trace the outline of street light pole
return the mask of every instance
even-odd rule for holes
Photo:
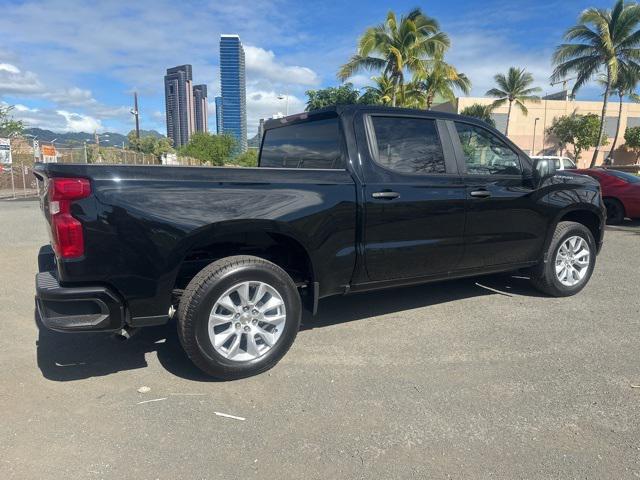
[[[136,139],[140,139],[139,117],[138,99],[137,92],[134,92],[134,108],[130,110],[130,113],[134,116],[135,120],[135,127]]]
[[[289,96],[288,94],[281,94],[276,97],[280,100],[286,100],[285,107],[285,116],[288,116],[288,112]]]
[[[536,117],[534,121],[534,130],[533,134],[532,151],[532,155],[535,155],[535,146],[536,134],[537,124],[540,119],[541,118]]]

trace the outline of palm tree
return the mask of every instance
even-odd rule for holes
[[[484,105],[476,103],[466,107],[460,111],[461,116],[462,115],[473,117],[481,120],[495,128],[495,122],[491,115],[493,111],[493,105]]]
[[[600,122],[599,139],[592,158],[591,167],[595,166],[600,146],[603,142],[605,117],[612,86],[616,83],[621,66],[633,69],[640,69],[637,61],[640,57],[640,33],[638,29],[640,22],[640,6],[634,3],[625,4],[624,0],[617,0],[612,9],[589,8],[582,12],[578,19],[578,24],[568,29],[563,36],[567,42],[558,46],[552,58],[556,66],[552,75],[554,81],[565,78],[570,73],[576,74],[577,78],[572,93],[573,95],[599,72],[604,70],[605,80],[605,90]]]
[[[377,104],[386,105],[391,104],[395,90],[396,90],[392,80],[386,76],[383,75],[371,78],[375,85],[365,87],[365,92],[361,98],[363,97],[375,99]],[[403,100],[400,94],[401,104]]]
[[[367,29],[359,41],[357,52],[349,61],[341,67],[338,73],[338,78],[343,81],[359,71],[363,70],[378,71],[391,80],[394,86],[391,104],[395,107],[398,93],[404,83],[405,72],[416,73],[425,73],[425,67],[424,60],[442,53],[449,47],[450,43],[448,36],[440,30],[438,22],[434,19],[424,15],[420,9],[416,8],[407,15],[401,17],[399,23],[395,13],[390,10],[384,23]]]
[[[620,132],[623,102],[625,96],[629,96],[633,101],[638,101],[638,96],[635,91],[640,81],[640,71],[632,68],[628,68],[623,64],[620,63],[616,82],[611,87],[612,91],[612,95],[617,94],[619,101],[619,109],[617,121],[616,131],[610,151],[610,157],[612,157],[616,147],[618,137]],[[602,76],[597,82],[606,87],[606,76]]]
[[[427,110],[431,109],[435,98],[438,94],[448,101],[454,102],[456,97],[454,90],[459,90],[465,94],[469,94],[471,90],[471,80],[463,73],[458,72],[455,67],[445,62],[442,55],[438,54],[432,61],[427,61],[427,71],[423,73],[416,73],[414,77],[417,84],[417,88],[424,93],[424,106]]]
[[[497,98],[492,105],[494,109],[508,102],[508,113],[505,134],[508,136],[512,109],[514,102],[524,115],[529,114],[524,102],[527,101],[536,103],[540,101],[540,97],[534,94],[542,90],[538,87],[530,87],[534,81],[533,76],[523,68],[511,67],[506,76],[503,74],[498,74],[494,76],[494,80],[499,88],[493,88],[486,92],[486,95]]]

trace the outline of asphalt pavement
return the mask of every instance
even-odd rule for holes
[[[0,203],[0,479],[274,479],[597,478],[640,478],[640,222],[609,228],[592,280],[580,295],[562,300],[540,296],[522,277],[501,275],[322,300],[319,319],[305,324],[289,354],[272,370],[259,376],[234,382],[214,382],[200,374],[181,351],[174,325],[144,329],[129,342],[119,342],[104,334],[66,335],[39,330],[34,320],[33,301],[37,250],[48,241],[44,221],[35,201]]]

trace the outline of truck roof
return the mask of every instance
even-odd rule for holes
[[[281,127],[288,124],[325,117],[329,114],[340,115],[346,112],[366,111],[372,113],[379,113],[419,115],[423,115],[427,113],[432,118],[446,119],[450,120],[464,118],[469,121],[475,123],[481,122],[482,126],[485,123],[473,117],[467,117],[456,114],[429,110],[415,109],[396,107],[373,105],[355,105],[336,105],[327,107],[322,109],[299,113],[279,118],[274,118],[266,120],[264,124],[264,130]]]

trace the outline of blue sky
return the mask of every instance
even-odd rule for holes
[[[133,127],[129,111],[134,89],[140,93],[141,128],[165,132],[163,76],[167,67],[188,63],[193,64],[194,82],[209,84],[210,125],[215,126],[213,96],[219,92],[218,73],[218,42],[220,33],[238,33],[241,37],[247,54],[247,94],[249,135],[255,133],[258,119],[285,110],[285,101],[277,99],[279,94],[289,94],[289,113],[304,109],[305,90],[338,84],[335,73],[354,51],[357,40],[366,27],[382,22],[388,10],[404,13],[417,6],[440,22],[442,30],[450,34],[452,45],[446,59],[473,80],[473,95],[481,95],[492,86],[492,76],[512,66],[525,67],[533,74],[539,86],[549,93],[550,56],[566,28],[574,24],[579,13],[588,6],[610,7],[613,2],[555,1],[365,1],[279,1],[242,0],[188,1],[140,0],[127,2],[113,1],[29,0],[18,2],[0,0],[0,102],[16,105],[15,116],[24,119],[29,125],[60,131],[128,131]],[[599,99],[597,87],[588,85],[578,98]],[[365,85],[372,74],[364,72],[351,80],[358,87]]]

